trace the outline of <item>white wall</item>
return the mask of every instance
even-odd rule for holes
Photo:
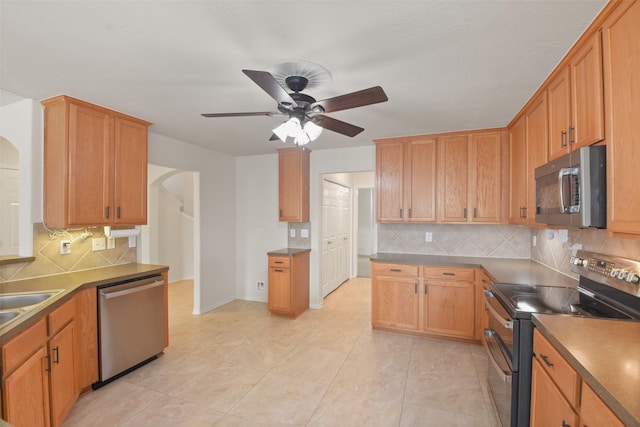
[[[200,299],[196,298],[194,310],[196,314],[206,312],[236,298],[236,187],[235,158],[197,146],[149,132],[149,163],[182,170],[197,172],[198,179],[194,179],[194,191],[199,192],[199,207],[195,201],[194,212],[194,220],[200,223],[200,229],[194,239],[199,239],[200,255],[194,253],[195,263],[194,280],[200,283]]]
[[[267,301],[268,269],[267,252],[287,247],[288,242],[287,233],[287,223],[278,221],[278,155],[276,153],[267,155],[236,157],[237,207],[237,298],[256,301]],[[265,290],[257,290],[257,281],[266,283]]]
[[[42,187],[43,122],[43,109],[39,103],[31,99],[22,99],[4,106],[0,107],[0,135],[10,141],[19,150],[19,161],[20,197],[19,214],[20,218],[19,227],[19,256],[31,256],[33,252],[33,222],[42,222],[42,208],[43,204]],[[14,99],[21,99],[17,96],[3,91],[0,96],[10,96]]]

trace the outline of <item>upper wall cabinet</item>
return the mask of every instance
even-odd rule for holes
[[[376,140],[376,219],[380,222],[433,222],[436,218],[436,138],[417,138],[411,139]]]
[[[75,226],[95,226],[108,225],[125,226],[147,224],[147,137],[149,122],[138,119],[66,96],[59,96],[42,101],[45,108],[44,147],[44,222],[48,227],[65,228]]]
[[[509,214],[509,223],[513,224],[522,225],[526,224],[527,212],[527,162],[525,116],[521,115],[509,128],[510,166],[510,191]]]
[[[390,139],[376,140],[376,218],[378,222],[411,222],[466,223],[470,222],[493,223],[503,221],[503,208],[506,201],[506,183],[503,179],[508,164],[506,131],[492,131],[463,132]]]
[[[604,84],[607,152],[608,192],[608,230],[616,233],[640,234],[640,186],[638,186],[637,169],[640,162],[640,45],[639,41],[640,9],[640,2],[623,1],[602,26],[604,69]]]
[[[279,221],[286,222],[308,222],[310,217],[309,199],[310,179],[310,150],[304,147],[293,147],[289,148],[278,149],[279,157]]]
[[[603,86],[601,38],[600,32],[595,32],[572,57],[568,65],[561,69],[558,73],[549,83],[547,87],[549,123],[549,159],[557,158],[577,148],[598,142],[604,139]]]
[[[500,223],[503,218],[503,165],[502,156],[506,149],[506,134],[502,131],[495,131],[443,136],[438,138],[439,150],[439,211],[438,222],[445,222]]]

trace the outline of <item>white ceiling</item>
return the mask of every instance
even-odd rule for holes
[[[393,1],[388,0],[332,1],[309,0],[185,1],[14,1],[0,0],[0,87],[27,98],[42,99],[62,93],[154,122],[151,131],[235,156],[271,153],[283,143],[268,141],[272,129],[284,119],[275,117],[202,118],[199,113],[274,111],[277,103],[242,73],[242,69],[263,70],[294,59],[320,64],[332,73],[332,81],[324,87],[305,91],[319,100],[378,85],[382,86],[389,98],[389,102],[333,113],[329,116],[366,128],[355,139],[327,131],[308,146],[313,150],[366,145],[376,138],[490,127],[503,127],[512,119],[605,4],[605,0]]]

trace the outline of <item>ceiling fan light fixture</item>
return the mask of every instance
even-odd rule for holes
[[[311,121],[307,121],[303,127],[304,133],[306,133],[311,141],[315,140],[319,137],[321,133],[323,128],[317,125]]]
[[[282,123],[273,130],[273,132],[281,141],[286,142],[286,137],[294,137],[301,133],[302,129],[299,119],[295,117],[292,117],[286,121]]]

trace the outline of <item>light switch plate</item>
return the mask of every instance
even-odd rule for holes
[[[301,229],[301,237],[304,238],[308,238],[309,236],[309,230],[307,229]]]
[[[135,248],[137,245],[137,240],[136,236],[129,236],[128,239],[128,244],[129,248]]]
[[[107,238],[107,249],[115,249],[115,238],[111,237],[113,238]]]
[[[102,237],[98,238],[93,238],[92,241],[92,251],[102,251],[106,249],[106,246],[105,237]]]
[[[291,238],[295,238],[296,236],[296,230],[292,228],[291,230],[290,228],[290,236]]]

